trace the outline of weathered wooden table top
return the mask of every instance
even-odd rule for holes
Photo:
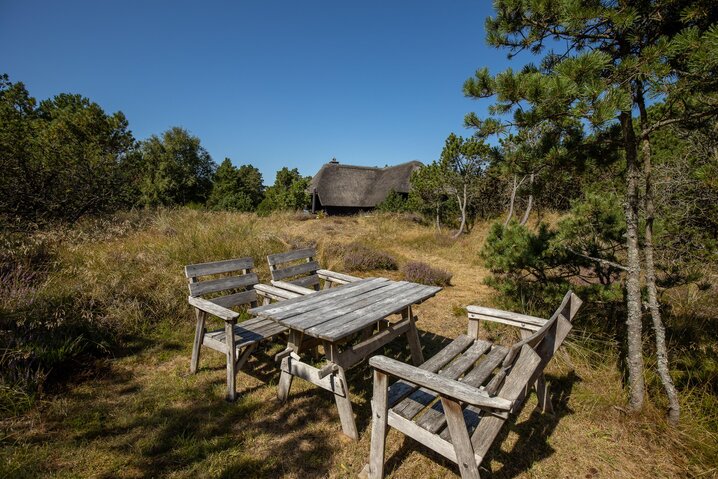
[[[390,315],[401,311],[414,304],[419,303],[437,294],[443,288],[401,281],[393,281],[383,278],[369,278],[304,296],[250,309],[250,314],[271,319],[284,326],[302,332],[307,335],[334,342],[344,338]]]

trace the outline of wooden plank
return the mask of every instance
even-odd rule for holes
[[[203,342],[205,331],[205,322],[207,313],[199,310],[195,310],[196,322],[195,334],[194,339],[191,359],[190,368],[190,372],[193,374],[197,372],[199,363],[201,346]]]
[[[355,441],[358,441],[359,437],[351,402],[348,393],[344,396],[335,393],[334,397],[342,427],[342,431],[346,436]],[[337,372],[328,377],[340,377],[343,384],[347,384],[344,369],[339,367]]]
[[[255,290],[249,290],[241,292],[219,297],[208,299],[213,303],[226,308],[231,308],[240,305],[249,304],[257,301],[257,294]]]
[[[357,297],[370,291],[386,287],[392,283],[388,281],[383,281],[367,282],[355,287],[358,283],[353,283],[330,290],[325,290],[309,295],[305,295],[302,299],[301,303],[294,304],[284,309],[281,304],[277,305],[277,309],[272,311],[267,317],[280,323],[287,324],[293,318],[308,311],[314,311],[321,310],[325,304],[330,304],[329,301],[338,300],[340,296],[342,301],[350,302],[352,297]],[[335,292],[338,296],[329,297]]]
[[[473,339],[465,335],[461,335],[454,340],[435,355],[420,366],[419,367],[430,372],[437,372],[473,343]],[[418,388],[418,386],[407,381],[399,380],[389,388],[389,407],[392,407],[405,397]]]
[[[227,366],[226,370],[227,378],[227,399],[233,402],[236,398],[236,354],[234,338],[232,331],[234,324],[229,321],[225,323],[226,337],[227,343],[226,352]]]
[[[277,389],[277,396],[280,402],[286,402],[293,380],[294,375],[282,369]],[[290,351],[293,354],[298,354],[302,346],[303,335],[293,330],[289,330],[288,340],[286,349]],[[282,359],[282,365],[284,365],[292,355],[291,355]]]
[[[315,261],[309,261],[311,262],[302,263],[284,268],[272,270],[271,273],[272,280],[277,281],[296,276],[313,273],[319,268],[319,264]]]
[[[226,321],[235,320],[239,317],[239,313],[223,307],[203,298],[189,296],[188,300],[191,305],[205,312],[220,318]]]
[[[478,387],[482,385],[486,379],[490,376],[494,369],[500,365],[508,352],[508,348],[498,345],[494,345],[491,350],[475,368],[468,373],[462,378],[462,382],[473,387]]]
[[[267,259],[269,266],[274,266],[278,264],[308,258],[314,258],[316,254],[315,248],[305,248],[281,253],[272,254],[267,256]]]
[[[402,316],[406,318],[410,321],[410,326],[406,334],[407,341],[409,345],[412,361],[415,366],[418,366],[424,362],[424,359],[416,323],[417,318],[413,315],[411,306],[409,306],[402,312]]]
[[[372,424],[370,450],[369,471],[368,478],[375,479],[383,479],[383,473],[385,453],[385,447],[388,419],[387,420],[388,409],[387,396],[388,376],[380,371],[375,370],[373,374],[373,395],[371,400],[372,418]]]
[[[490,397],[484,392],[455,380],[449,379],[413,366],[408,365],[384,356],[375,356],[369,359],[371,366],[392,375],[414,383],[448,397],[471,404],[487,408],[505,411],[510,410],[512,405],[511,401],[498,397]]]
[[[390,325],[385,329],[375,334],[369,338],[339,353],[338,364],[345,368],[350,368],[364,359],[369,355],[392,341],[397,337],[405,333],[410,325],[409,320],[405,320]]]
[[[516,323],[524,323],[528,325],[535,326],[539,328],[545,324],[547,320],[543,318],[491,308],[472,305],[466,307],[470,318],[474,315],[483,316],[477,319],[485,319],[489,321],[503,322],[497,320],[509,320],[507,324]]]
[[[473,387],[477,387],[489,376],[491,372],[502,360],[506,350],[505,347],[503,355],[495,353],[502,353],[495,346],[490,353],[484,357],[479,366],[473,369],[472,373],[479,370],[479,374],[475,373],[467,381],[468,374],[461,381]],[[417,424],[430,432],[437,433],[446,425],[446,419],[441,402],[437,402],[430,408],[418,419]]]
[[[251,269],[254,267],[252,258],[248,257],[244,258],[232,259],[227,260],[195,264],[185,266],[185,274],[187,278],[238,271],[247,269]]]
[[[489,384],[486,389],[490,390],[500,387],[499,396],[513,401],[512,413],[516,413],[522,405],[529,386],[534,380],[535,374],[540,364],[540,357],[528,346],[524,346],[519,356],[510,372],[501,384]],[[487,451],[489,446],[480,441],[493,441],[491,434],[499,433],[494,429],[506,419],[495,415],[487,414],[479,408],[468,406],[464,412],[464,419],[469,430],[478,426],[474,434],[482,435],[483,439],[476,439],[475,447],[481,447],[484,451],[481,456]],[[447,437],[447,430],[440,435],[445,438]],[[492,382],[499,377],[497,375]]]
[[[321,278],[330,281],[347,283],[361,280],[362,278],[333,271],[322,269],[315,271]]]
[[[295,359],[291,356],[287,356],[282,360],[281,369],[282,371],[310,382],[315,385],[342,397],[347,395],[345,384],[340,376],[335,373],[328,375],[323,378],[319,378],[319,369]]]
[[[541,326],[532,324],[525,322],[521,322],[510,319],[501,318],[473,313],[469,313],[468,316],[470,320],[480,320],[503,324],[520,328],[526,330],[534,331],[538,331]]]
[[[211,293],[232,289],[236,289],[245,288],[258,283],[258,276],[254,273],[244,274],[246,275],[226,277],[189,284],[190,292],[191,296],[196,297]]]
[[[445,368],[438,373],[440,377],[450,380],[455,380],[473,365],[492,345],[485,341],[477,340],[463,354],[459,356]],[[396,413],[408,419],[412,419],[427,406],[437,398],[437,394],[430,388],[422,388],[416,391],[393,408]]]
[[[366,291],[359,292],[355,295],[329,299],[323,302],[316,307],[297,315],[285,319],[285,323],[295,329],[306,331],[310,328],[318,327],[321,324],[341,317],[342,323],[346,316],[353,312],[369,305],[375,304],[383,298],[389,297],[395,291],[401,288],[403,284],[388,282],[381,287]]]
[[[369,325],[394,313],[399,312],[406,308],[408,304],[413,304],[406,299],[415,297],[417,292],[421,290],[421,285],[400,281],[402,282],[393,282],[373,295],[364,296],[357,302],[346,306],[341,302],[326,305],[340,314],[333,314],[340,324],[322,321],[314,327],[306,329],[308,333],[331,341],[335,341],[364,328]]]
[[[318,301],[333,297],[351,294],[354,288],[365,288],[380,287],[383,283],[387,283],[389,280],[382,278],[368,278],[368,279],[319,292],[310,296],[300,296],[277,303],[258,307],[250,309],[249,313],[255,315],[275,317],[284,312],[311,305]]]
[[[480,479],[478,468],[470,438],[464,420],[461,405],[457,402],[448,398],[442,397],[441,402],[446,414],[448,429],[450,431],[451,441],[454,447],[462,479]]]
[[[436,294],[442,288],[436,288],[420,285],[416,285],[405,292],[378,302],[374,305],[353,312],[346,318],[342,318],[342,327],[336,328],[330,322],[324,323],[315,330],[307,330],[307,333],[331,341],[337,341],[342,339],[361,330],[368,325],[378,321],[388,316],[399,312],[408,306],[424,300]]]
[[[294,284],[290,282],[272,280],[271,282],[273,286],[293,292],[298,294],[305,295],[314,293],[317,291],[305,287]]]
[[[282,300],[294,298],[301,296],[300,294],[288,291],[272,286],[264,284],[255,284],[254,289],[262,296],[277,300]]]
[[[320,279],[317,274],[313,274],[308,276],[290,280],[286,281],[291,284],[303,287],[313,289],[314,291],[318,290],[314,287],[320,285]]]
[[[413,422],[402,417],[390,410],[387,413],[388,425],[396,429],[420,443],[440,454],[451,461],[457,462],[455,451],[453,445],[448,441],[421,428]]]

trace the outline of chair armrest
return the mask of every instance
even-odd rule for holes
[[[492,308],[471,305],[466,308],[469,314],[469,318],[495,322],[509,325],[533,331],[537,331],[546,323],[546,319],[536,317]]]
[[[375,356],[369,359],[369,364],[374,368],[385,373],[415,384],[445,396],[482,408],[503,411],[510,411],[513,405],[512,401],[496,396],[490,396],[485,392],[456,380],[450,379],[428,371],[382,356]]]
[[[282,300],[289,299],[301,296],[301,294],[285,290],[277,287],[264,284],[255,284],[254,288],[259,296],[266,297],[271,299]]]
[[[200,297],[195,297],[189,296],[188,300],[191,305],[205,312],[213,315],[227,321],[232,321],[237,319],[240,315],[239,313],[219,305]]]
[[[316,292],[315,290],[296,285],[288,282],[282,281],[277,281],[271,280],[272,285],[282,289],[303,295],[311,294]]]
[[[345,274],[323,269],[320,269],[315,272],[322,279],[327,280],[333,282],[344,284],[361,280],[362,278],[357,277],[350,275]]]

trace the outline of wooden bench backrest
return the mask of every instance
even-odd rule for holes
[[[316,255],[315,248],[305,248],[267,256],[272,281],[285,281],[302,287],[318,289],[319,285],[319,276],[315,273],[320,267],[315,259]]]
[[[213,296],[207,299],[214,303],[227,308],[248,304],[256,304],[257,296],[253,286],[259,282],[257,274],[251,271],[254,267],[252,258],[238,258],[227,260],[189,265],[185,266],[185,274],[188,281],[190,296],[195,297]],[[217,278],[200,280],[200,278],[215,275],[225,275]],[[237,273],[239,274],[226,275],[229,273]]]
[[[498,374],[503,377],[496,381],[496,386],[502,386],[498,394],[512,401],[516,401],[550,360],[561,345],[572,327],[572,321],[581,306],[582,302],[570,289],[564,297],[558,309],[542,327],[529,336],[512,345],[502,365],[502,369]]]

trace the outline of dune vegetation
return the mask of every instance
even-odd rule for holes
[[[427,357],[465,330],[467,304],[502,306],[502,297],[484,281],[490,274],[480,254],[490,230],[488,223],[477,223],[470,234],[454,240],[408,215],[384,214],[318,218],[281,212],[263,218],[251,213],[213,212],[185,209],[131,211],[100,219],[85,219],[70,228],[56,228],[20,238],[5,234],[4,263],[2,278],[3,389],[0,393],[0,477],[355,477],[369,458],[371,371],[365,362],[351,371],[352,396],[360,434],[360,443],[344,441],[331,395],[297,380],[285,405],[275,401],[278,370],[270,356],[282,346],[269,344],[238,376],[239,399],[234,404],[225,402],[225,357],[205,352],[198,375],[189,375],[189,360],[194,324],[182,268],[184,264],[245,256],[253,256],[261,281],[267,281],[266,254],[315,244],[322,266],[359,275],[403,279],[407,266],[419,261],[450,275],[450,286],[417,308],[422,343]],[[713,477],[718,471],[718,401],[715,389],[715,325],[716,290],[688,286],[671,291],[668,335],[683,412],[680,425],[671,428],[664,419],[660,380],[652,375],[650,344],[646,348],[649,400],[641,415],[625,411],[626,393],[618,317],[604,317],[605,310],[587,307],[578,317],[568,341],[547,368],[557,415],[548,417],[533,412],[534,396],[485,461],[494,478],[563,477]],[[388,442],[388,477],[454,477],[457,468],[392,430]],[[513,331],[497,326],[483,329],[481,334],[503,343],[515,339]],[[402,339],[387,347],[384,353],[407,362],[410,353]],[[530,303],[522,305],[524,312],[535,313]],[[382,259],[369,269],[373,257]]]

